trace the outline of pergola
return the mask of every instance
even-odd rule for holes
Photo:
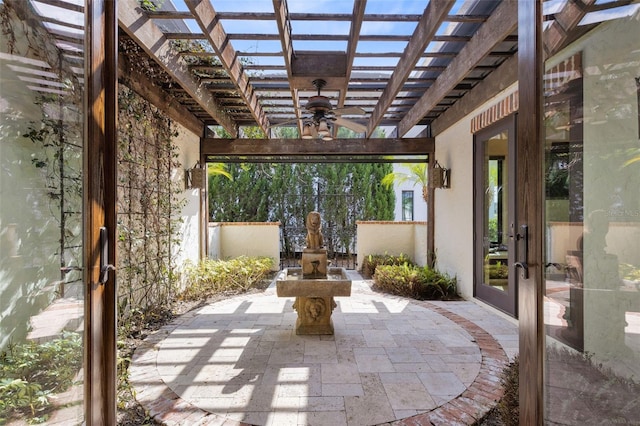
[[[435,152],[435,137],[505,88],[520,80],[520,127],[521,143],[518,183],[525,190],[518,195],[519,217],[528,216],[531,233],[542,236],[541,207],[541,151],[538,147],[543,61],[598,24],[578,25],[586,15],[631,3],[624,0],[598,2],[594,0],[550,1],[543,14],[547,25],[540,21],[541,1],[438,0],[405,2],[403,11],[393,11],[394,3],[360,0],[331,2],[331,10],[296,9],[311,2],[277,0],[254,2],[215,0],[187,0],[177,11],[168,0],[158,10],[145,10],[137,0],[118,0],[116,7],[97,2],[84,9],[84,1],[44,0],[32,1],[6,0],[63,54],[63,67],[82,77],[84,61],[92,71],[85,83],[91,118],[85,136],[89,141],[87,165],[108,163],[89,177],[86,186],[86,223],[85,240],[88,261],[84,281],[99,283],[100,265],[94,248],[101,245],[97,228],[106,224],[112,234],[116,226],[115,213],[101,208],[115,205],[115,179],[114,132],[117,107],[114,103],[115,76],[201,139],[201,157],[292,156],[427,156]],[[519,303],[536,308],[520,317],[521,364],[528,397],[521,402],[521,414],[529,418],[540,414],[542,355],[535,342],[540,340],[540,306],[543,257],[542,237],[530,241],[531,277],[523,277]],[[91,332],[89,350],[99,354],[86,367],[100,381],[88,382],[89,394],[96,396],[95,417],[110,418],[109,403],[115,381],[114,372],[105,366],[116,365],[112,324]],[[317,112],[308,108],[312,96],[321,97],[315,107],[330,124],[330,138],[281,139],[278,127],[294,125],[302,136]],[[87,308],[89,324],[97,323],[112,307],[103,287],[96,285],[89,290],[97,295]],[[39,78],[33,83],[41,90],[54,90],[55,81],[27,62]],[[265,139],[242,139],[241,128],[256,125],[265,133]],[[225,129],[233,138],[227,139],[212,138],[216,125]],[[339,126],[353,130],[358,137],[338,138]],[[68,12],[69,21],[51,13],[52,7]],[[377,128],[388,129],[387,138],[375,138]],[[88,17],[85,24],[71,18],[84,13]],[[239,9],[247,3],[260,9]]]
[[[400,150],[396,145],[408,135],[419,136],[425,141],[437,135],[486,100],[488,96],[516,81],[518,54],[518,1],[454,0],[413,1],[401,3],[402,11],[393,10],[392,4],[362,0],[332,2],[330,11],[322,5],[282,0],[243,2],[189,0],[160,2],[161,7],[143,7],[138,0],[118,0],[119,43],[118,64],[119,78],[196,135],[210,136],[212,126],[220,126],[236,139],[242,126],[258,126],[270,141],[258,140],[239,149],[216,144],[209,150],[222,154],[229,152],[238,155],[247,150],[256,155],[263,149],[272,155],[279,151],[279,127],[296,126],[302,134],[313,113],[306,109],[310,98],[321,94],[330,109],[325,111],[334,141],[340,125],[353,130],[357,136],[371,141],[358,146],[322,143],[320,138],[305,142],[305,152],[339,152],[344,145],[347,153],[424,153],[425,149],[415,145]],[[32,11],[23,6],[24,13],[41,22],[56,47],[62,50],[70,68],[78,67],[82,60],[83,26],[50,14],[51,7],[67,10],[70,14],[82,12],[84,6],[57,0],[39,0]],[[596,24],[576,26],[587,13],[620,6],[618,1],[597,4],[592,0],[563,3],[561,9],[549,11],[548,19],[554,23],[546,28],[546,54],[551,55]],[[388,130],[385,142],[376,141],[373,137],[380,126]],[[292,155],[291,149],[284,144],[283,154]],[[320,91],[314,82],[319,80],[324,83]]]

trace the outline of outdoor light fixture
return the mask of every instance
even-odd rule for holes
[[[332,129],[328,119],[324,117],[314,117],[310,120],[304,122],[302,135],[302,139],[311,139],[319,137],[326,141],[333,140],[331,133],[332,133]]]
[[[303,130],[302,139],[311,139],[313,138],[312,127],[312,123],[305,123],[303,127]]]
[[[450,169],[444,168],[436,160],[433,168],[430,174],[431,187],[435,188],[450,188]]]
[[[185,189],[203,189],[206,181],[205,176],[205,168],[201,167],[198,161],[195,165],[193,168],[185,170]]]
[[[330,131],[326,118],[321,118],[317,126],[317,131],[319,135],[320,136],[325,140],[331,140]]]

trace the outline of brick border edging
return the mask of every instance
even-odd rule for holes
[[[385,425],[404,426],[438,425],[455,426],[472,425],[494,407],[503,395],[500,379],[501,372],[508,365],[508,357],[495,338],[474,322],[433,303],[425,301],[411,300],[411,303],[430,309],[450,320],[470,334],[479,348],[482,358],[479,372],[470,386],[458,396],[431,411],[388,423]],[[204,410],[182,399],[166,385],[157,373],[155,367],[158,344],[184,321],[198,313],[196,309],[179,317],[146,338],[135,351],[129,367],[129,382],[136,391],[135,398],[148,411],[150,416],[166,425],[183,425],[187,424],[241,426],[252,426],[246,423],[235,422]]]
[[[472,383],[463,393],[431,411],[389,423],[389,425],[400,426],[441,425],[471,425],[480,419],[494,407],[503,395],[503,390],[500,384],[500,375],[508,363],[508,358],[501,346],[488,332],[470,320],[433,303],[422,301],[415,301],[416,304],[421,305],[449,319],[469,333],[478,345],[482,358],[480,370]]]

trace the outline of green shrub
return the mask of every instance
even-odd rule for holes
[[[374,287],[382,291],[392,294],[424,300],[438,300],[455,298],[457,295],[457,280],[426,266],[420,267],[405,263],[401,265],[378,265],[374,274]]]
[[[194,300],[206,298],[216,294],[245,292],[267,277],[271,270],[274,263],[273,259],[265,257],[251,257],[242,256],[229,260],[204,260],[193,266],[186,266],[185,271],[188,285],[181,297],[186,300]]]
[[[366,278],[372,278],[374,275],[378,265],[397,265],[397,266],[406,264],[411,266],[414,265],[413,261],[407,256],[401,253],[399,256],[384,254],[385,255],[375,254],[371,254],[364,257],[362,268],[362,275]]]
[[[417,279],[415,284],[413,297],[422,300],[445,300],[457,297],[457,278],[445,274],[426,266],[417,269]]]
[[[378,265],[373,276],[374,280],[374,286],[382,291],[392,294],[404,296],[410,296],[413,292],[413,288],[417,278],[417,270],[412,266],[406,264],[400,265]]]
[[[36,417],[36,414],[42,414],[49,406],[49,396],[67,390],[73,383],[75,377],[82,366],[83,347],[81,335],[75,333],[65,332],[60,338],[41,344],[31,341],[25,342],[18,345],[10,345],[8,349],[0,354],[0,425],[14,414],[23,413],[29,413],[32,419],[44,421],[47,417]]]
[[[507,279],[509,271],[508,265],[499,262],[495,264],[485,265],[485,268],[488,270],[490,279]]]

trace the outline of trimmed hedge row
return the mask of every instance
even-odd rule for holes
[[[181,297],[185,300],[205,299],[216,294],[245,292],[262,280],[268,277],[274,263],[273,259],[265,257],[252,257],[240,256],[240,257],[228,260],[204,260],[195,265],[191,265],[185,268],[188,285]]]
[[[423,267],[416,266],[408,263],[400,265],[378,265],[373,276],[375,288],[388,293],[412,298],[420,300],[448,300],[457,298],[457,278],[439,272],[427,266]]]

